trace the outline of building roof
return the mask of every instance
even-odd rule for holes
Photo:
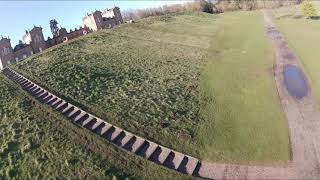
[[[67,34],[67,32],[66,28],[61,28],[60,30],[59,28],[58,35],[58,36],[62,35]]]
[[[10,41],[10,38],[2,37],[1,36],[0,42],[3,41]]]
[[[114,9],[121,9],[119,7],[115,6],[114,7],[105,9],[105,11],[112,11]]]
[[[88,16],[98,13],[103,13],[101,11],[97,10],[96,10],[86,15]]]
[[[100,13],[101,15],[102,12],[98,10],[93,11],[95,12],[88,13],[81,19],[84,20],[89,17],[97,13]]]
[[[102,13],[108,11],[113,11],[113,9],[121,9],[119,7],[115,6],[112,8],[108,8],[102,11],[104,12],[99,11],[101,10],[96,10],[92,12],[88,13],[87,13],[85,17],[83,17],[83,20],[89,16],[90,16],[97,13]]]
[[[31,30],[30,32],[36,30],[42,30],[42,28],[37,26],[34,26]]]
[[[28,46],[27,44],[22,43],[17,45],[14,47],[14,52],[15,52]]]

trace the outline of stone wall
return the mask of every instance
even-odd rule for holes
[[[84,26],[89,28],[89,29],[93,31],[97,31],[103,29],[104,29],[105,26],[103,20],[101,13],[103,12],[100,11],[96,11],[92,13],[87,15],[87,16],[83,18],[83,22]]]
[[[115,19],[111,18],[113,19],[109,19],[105,18],[103,19],[104,25],[104,29],[109,29],[117,25]]]
[[[97,31],[103,29],[108,29],[121,24],[123,23],[122,14],[121,16],[120,8],[116,7],[115,7],[111,9],[107,9],[107,10],[102,12],[100,11],[96,11],[90,14],[89,14],[83,18],[83,22],[84,26],[88,27],[89,29],[93,31]]]
[[[89,30],[89,28],[85,27],[84,28],[82,27],[78,29],[76,29],[73,31],[71,31],[67,34],[68,40],[74,39],[87,34],[92,31]]]
[[[80,27],[79,29],[75,29],[73,32],[71,29],[69,33],[65,31],[65,33],[59,34],[59,36],[53,38],[46,41],[47,47],[51,47],[56,45],[67,41],[70,40],[74,39],[87,34],[91,32],[93,32],[87,27]]]

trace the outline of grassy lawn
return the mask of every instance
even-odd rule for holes
[[[236,162],[241,163],[269,163],[284,162],[289,159],[288,135],[287,124],[281,111],[272,73],[273,57],[269,41],[264,37],[262,16],[258,13],[241,13],[229,13],[219,16],[200,13],[188,13],[180,15],[169,15],[144,19],[137,23],[124,25],[116,29],[100,31],[48,50],[43,53],[32,57],[14,66],[13,68],[58,94],[114,124],[147,138],[172,148],[207,160]]]
[[[223,24],[211,42],[208,57],[208,65],[201,81],[202,92],[202,96],[207,100],[202,109],[202,114],[205,118],[205,122],[200,127],[198,131],[200,139],[206,150],[202,151],[202,157],[217,161],[262,163],[286,162],[289,158],[289,148],[287,123],[281,108],[279,101],[272,71],[273,61],[273,55],[271,45],[268,39],[264,36],[263,17],[259,12],[238,12],[236,13],[226,13],[223,17]]]
[[[197,149],[194,142],[195,130],[201,119],[199,118],[198,81],[201,68],[205,63],[204,58],[207,52],[207,48],[216,28],[214,15],[193,13],[176,16],[165,16],[148,18],[138,23],[125,25],[116,29],[97,32],[80,39],[50,50],[42,54],[26,60],[14,67],[20,72],[73,101],[92,112],[112,123],[167,146],[198,156]]]
[[[55,113],[46,110],[42,111],[41,109],[47,109],[30,99],[23,92],[18,90],[17,86],[6,80],[4,76],[0,74],[0,175],[0,179],[91,179],[154,179],[160,176],[169,179],[175,178],[184,179],[189,178],[177,173],[163,168],[124,152],[91,134],[84,129],[77,127],[70,122]]]
[[[285,36],[289,43],[289,44],[296,54],[297,54],[305,68],[307,75],[310,79],[314,94],[315,94],[318,101],[320,104],[320,65],[319,61],[320,57],[319,45],[320,39],[320,31],[319,33],[320,25],[320,20],[314,20],[302,18],[292,18],[292,16],[285,17],[281,17],[276,19],[275,22],[278,27]],[[278,17],[277,15],[284,11],[281,9],[274,12],[275,16]],[[290,13],[300,14],[297,11],[301,8],[296,7],[296,11],[291,11],[294,13]],[[318,13],[320,16],[320,3],[317,4],[318,9]]]

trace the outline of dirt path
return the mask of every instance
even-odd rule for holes
[[[271,16],[267,11],[264,11],[264,18],[265,18],[267,34],[273,43],[275,54],[275,65],[274,69],[275,77],[279,94],[284,111],[287,117],[290,130],[290,136],[292,151],[292,162],[295,167],[299,177],[310,178],[320,178],[320,150],[320,116],[319,107],[312,93],[312,90],[309,86],[307,95],[301,98],[295,98],[289,94],[284,84],[283,69],[288,65],[293,65],[300,69],[304,73],[303,67],[299,59],[289,47],[287,42],[279,31],[277,31],[272,21]]]
[[[320,179],[320,113],[319,108],[313,96],[312,91],[308,84],[309,84],[300,61],[294,53],[288,46],[287,42],[279,31],[274,26],[271,16],[268,11],[263,11],[265,23],[266,33],[269,38],[272,42],[274,49],[275,56],[274,73],[279,96],[283,109],[288,121],[292,153],[292,159],[286,167],[273,167],[251,166],[246,166],[222,164],[218,164],[202,162],[202,165],[199,171],[199,175],[202,177],[217,179]],[[294,66],[304,77],[298,76],[297,78],[287,77],[290,80],[289,85],[285,82],[285,71],[288,66],[290,67]],[[291,93],[292,89],[300,91],[302,86],[302,95],[298,97]],[[293,89],[296,87],[289,87],[300,83],[303,77],[302,84],[298,89]]]

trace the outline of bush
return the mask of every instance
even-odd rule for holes
[[[213,7],[212,3],[209,2],[205,0],[201,0],[200,3],[201,10],[202,12],[211,13],[212,15],[213,11]]]
[[[316,9],[313,3],[309,1],[304,1],[302,5],[302,11],[305,17],[310,18],[311,18],[317,15]]]

